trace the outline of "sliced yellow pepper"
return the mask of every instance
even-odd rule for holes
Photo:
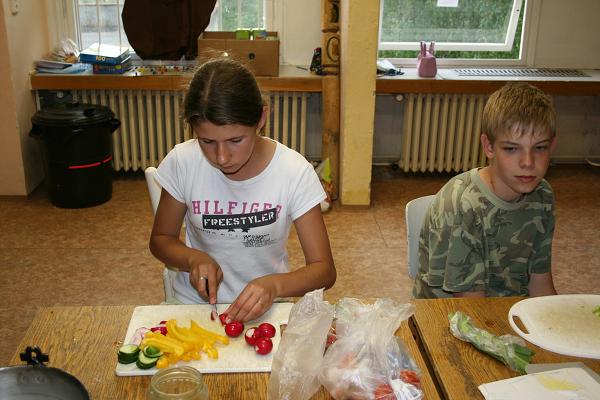
[[[174,364],[181,360],[180,356],[178,356],[172,353],[170,353],[166,355],[168,360],[169,364]]]
[[[172,338],[167,337],[161,334],[155,334],[152,332],[147,333],[142,341],[142,346],[154,346],[158,348],[165,353],[172,353],[181,356],[185,351],[184,347],[182,343]]]
[[[208,357],[212,359],[218,359],[218,352],[216,348],[215,348],[211,345],[205,344],[202,350],[207,353]]]
[[[162,369],[168,367],[169,365],[169,361],[167,356],[165,354],[158,359],[156,366],[158,369]]]
[[[200,326],[193,320],[191,320],[191,326],[190,330],[200,336],[210,338],[221,343],[225,345],[229,345],[229,337],[215,333],[205,329]]]
[[[170,336],[185,343],[188,343],[196,345],[202,345],[205,339],[199,335],[191,332],[189,328],[180,327],[177,325],[175,320],[168,320],[166,325],[168,332],[167,336]]]

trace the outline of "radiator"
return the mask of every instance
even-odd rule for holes
[[[121,122],[121,127],[113,133],[113,166],[114,170],[132,171],[143,170],[149,166],[157,166],[174,145],[192,138],[193,134],[181,118],[184,91],[129,90],[72,90],[73,99],[83,103],[104,105],[109,107]],[[264,131],[265,136],[272,138],[305,155],[306,149],[307,94],[302,92],[267,92],[265,96],[270,111]]]
[[[486,158],[480,143],[480,129],[482,114],[486,99],[486,95],[454,94],[408,94],[405,98],[402,136],[401,157],[399,163],[400,168],[406,172],[454,172],[466,171],[472,168],[486,165]]]

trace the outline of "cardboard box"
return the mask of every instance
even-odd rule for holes
[[[215,56],[215,52],[226,52],[232,57],[246,65],[257,76],[279,76],[279,41],[277,32],[268,32],[268,36],[276,39],[246,40],[235,40],[235,32],[219,31],[206,31],[199,36],[198,41],[198,57],[200,62],[203,62],[210,58]]]

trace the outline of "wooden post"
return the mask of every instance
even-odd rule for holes
[[[322,22],[321,29],[323,34],[321,54],[322,60],[322,71],[324,75],[322,81],[322,114],[323,118],[322,133],[322,160],[329,158],[332,188],[330,194],[333,201],[339,197],[339,174],[340,108],[340,82],[339,78],[340,68],[339,0],[322,0]]]
[[[332,199],[337,199],[339,192],[339,151],[340,129],[340,84],[338,75],[325,75],[322,80],[322,112],[323,120],[322,127],[323,131],[322,138],[322,156],[323,160],[329,158],[333,188],[331,195]]]

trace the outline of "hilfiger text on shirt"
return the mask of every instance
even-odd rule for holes
[[[241,214],[252,213],[269,209],[276,208],[278,215],[282,208],[282,205],[275,205],[264,202],[261,203],[257,202],[241,202],[231,201],[209,200],[192,200],[191,202],[192,213],[196,215],[204,214],[225,215]]]

